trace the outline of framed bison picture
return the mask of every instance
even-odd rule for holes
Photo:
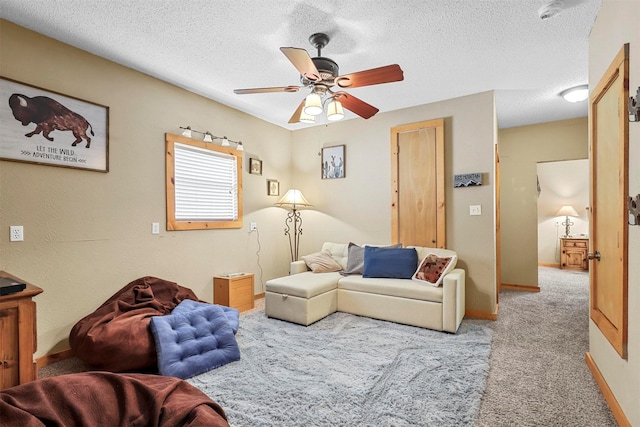
[[[0,159],[103,172],[108,172],[108,126],[109,108],[104,106],[2,77],[0,81]]]

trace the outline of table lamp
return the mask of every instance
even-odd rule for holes
[[[570,236],[570,226],[573,226],[574,224],[569,217],[579,217],[579,216],[575,209],[570,205],[566,205],[561,207],[559,211],[557,212],[556,216],[565,216],[565,220],[562,224],[565,228],[565,238]]]

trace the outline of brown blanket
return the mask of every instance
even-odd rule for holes
[[[202,392],[185,381],[176,378],[141,374],[118,374],[103,372],[87,372],[46,378],[0,391],[0,424],[4,426],[36,427],[51,426],[204,426],[210,427],[229,426],[223,409]]]
[[[169,314],[184,298],[199,301],[195,294],[189,289],[172,282],[153,277],[143,277],[130,283],[112,296],[95,311],[82,319],[72,327],[69,338],[70,344],[77,357],[98,369],[115,372],[140,371],[150,371],[157,372],[157,359],[155,343],[149,327],[150,317]]]

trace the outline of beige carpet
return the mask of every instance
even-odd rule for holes
[[[476,426],[488,427],[505,426],[564,426],[598,427],[617,426],[585,362],[585,354],[588,350],[589,279],[588,272],[565,270],[548,267],[539,267],[540,293],[513,291],[503,291],[500,296],[499,317],[496,322],[473,320],[468,322],[488,326],[495,331],[490,359],[490,371]]]

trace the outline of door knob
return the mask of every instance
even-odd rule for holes
[[[595,253],[588,253],[588,259],[591,260],[595,259],[599,261],[600,261],[601,257],[601,254],[597,251],[593,252]]]

